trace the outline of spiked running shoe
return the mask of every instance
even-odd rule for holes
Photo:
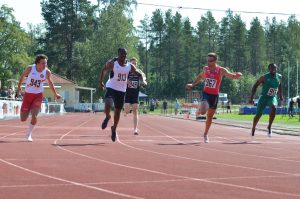
[[[112,125],[111,130],[111,139],[114,143],[116,139],[116,135],[117,133],[115,129],[114,130]]]
[[[204,143],[209,143],[209,139],[207,135],[204,135]]]
[[[107,127],[108,121],[109,121],[111,117],[106,117],[103,121],[101,127],[103,129],[105,129]]]
[[[268,128],[268,137],[272,137],[272,133],[273,135],[271,128]]]

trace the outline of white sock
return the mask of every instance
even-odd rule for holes
[[[32,136],[32,132],[35,125],[32,125],[30,122],[27,134],[28,137],[31,137]]]
[[[134,132],[137,132],[138,128],[137,130],[138,122],[138,114],[136,113],[134,113],[133,118],[134,128]]]

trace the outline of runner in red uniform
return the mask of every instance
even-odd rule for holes
[[[48,59],[46,55],[41,54],[36,56],[35,64],[27,67],[20,77],[18,85],[18,95],[22,92],[21,86],[24,78],[27,77],[26,82],[25,88],[25,92],[21,108],[20,117],[22,122],[27,120],[30,112],[32,116],[31,121],[27,134],[27,140],[32,142],[32,131],[37,122],[37,116],[40,111],[43,98],[43,90],[44,92],[43,83],[47,79],[48,84],[56,99],[62,98],[56,91],[52,82],[51,77],[51,73],[47,66],[47,61]]]
[[[208,133],[210,127],[212,122],[213,117],[217,108],[219,94],[222,78],[224,75],[229,78],[233,79],[237,79],[241,77],[242,74],[240,72],[234,73],[230,73],[227,69],[217,65],[217,55],[214,53],[210,53],[209,52],[207,62],[208,60],[208,66],[205,66],[202,72],[199,74],[194,82],[186,85],[186,89],[190,89],[201,82],[201,80],[204,80],[204,86],[202,98],[200,105],[200,114],[207,114],[206,118],[206,122],[204,134],[204,142],[207,143],[209,142]]]

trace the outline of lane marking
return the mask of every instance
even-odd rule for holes
[[[99,188],[94,186],[88,185],[81,183],[65,179],[49,175],[39,172],[26,168],[16,164],[12,163],[0,158],[0,161],[4,163],[22,170],[27,172],[32,173],[36,175],[56,180],[74,185],[86,188],[91,189],[102,192],[127,198],[136,199],[142,199],[141,197],[133,196],[134,195],[125,194],[118,192],[112,191],[107,189]],[[64,138],[66,136],[74,130],[76,129],[74,128],[65,134],[60,137],[60,139]],[[79,127],[89,122],[91,119],[88,120],[78,125]],[[58,140],[55,140],[55,144],[56,142]],[[58,148],[61,148],[59,145]]]
[[[29,169],[26,168],[12,163],[4,160],[0,158],[0,161],[4,163],[22,170],[27,172],[32,173],[39,176],[45,177],[51,179],[56,180],[74,185],[78,186],[95,190],[107,193],[124,197],[129,198],[136,199],[140,199],[142,198],[130,195],[120,193],[112,191],[105,189],[100,188],[93,186],[88,185],[81,183],[57,177],[45,174]]]
[[[213,148],[209,147],[211,148],[201,146],[197,146],[198,148],[202,148],[208,150],[222,152],[244,156],[255,157],[267,159],[277,160],[281,161],[292,162],[300,163],[300,161],[296,160],[292,160],[279,158],[273,157],[264,156],[249,154],[241,153],[232,151],[222,150]],[[150,126],[150,125],[143,123],[146,127],[152,129],[152,130],[157,132],[163,135],[165,135],[171,139],[179,143],[183,144],[187,144],[185,142],[172,137],[157,129]],[[222,138],[225,139],[227,138]]]

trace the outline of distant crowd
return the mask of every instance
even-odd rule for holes
[[[5,86],[3,86],[0,91],[0,95],[1,99],[9,99],[18,100],[22,100],[23,97],[22,96],[18,96],[16,92],[10,87],[8,88]]]

